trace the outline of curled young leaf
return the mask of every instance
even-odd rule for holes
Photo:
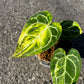
[[[62,27],[62,32],[61,39],[64,40],[71,40],[77,37],[81,34],[82,34],[82,31],[78,23],[74,21],[66,20],[65,21],[61,21],[60,23]]]
[[[12,57],[25,57],[34,55],[42,52],[48,49],[54,45],[58,40],[61,34],[62,30],[62,29],[61,25],[57,22],[51,23],[52,19],[52,15],[47,11],[43,11],[38,13],[33,16],[28,20],[23,28],[22,32],[19,38],[15,53],[14,53]]]
[[[65,50],[61,48],[58,48],[54,53],[52,58],[51,61],[51,74],[53,82],[53,84],[72,84],[76,82],[77,82],[77,81],[79,77],[81,66],[81,60],[79,52],[75,49],[74,48],[70,49],[70,50],[66,56],[66,54]]]

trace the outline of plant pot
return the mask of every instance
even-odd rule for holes
[[[50,62],[44,60],[40,60],[40,63],[43,67],[50,68]],[[34,56],[39,59],[37,55]]]
[[[50,68],[50,62],[54,51],[58,48],[63,48],[66,52],[67,54],[68,52],[73,46],[72,45],[72,41],[70,40],[64,40],[66,41],[59,40],[55,45],[46,51],[43,52],[35,56],[40,60],[40,64],[47,68]]]

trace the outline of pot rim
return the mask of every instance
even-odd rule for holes
[[[44,67],[49,68],[50,68],[50,62],[43,60],[40,61],[39,59],[41,65]],[[36,58],[39,58],[37,57],[39,56],[35,55]]]

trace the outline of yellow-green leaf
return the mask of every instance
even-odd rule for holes
[[[25,57],[34,55],[42,52],[48,49],[54,45],[58,40],[60,37],[62,30],[62,29],[61,25],[57,22],[51,23],[52,21],[52,15],[47,11],[43,11],[41,12],[40,12],[31,17],[26,23],[25,26],[24,26],[18,41],[17,45],[16,50],[12,57]]]

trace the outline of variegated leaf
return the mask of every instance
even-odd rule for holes
[[[15,53],[14,53],[12,57],[25,57],[34,55],[42,52],[48,49],[54,45],[58,40],[61,34],[62,30],[61,25],[57,22],[51,23],[52,19],[52,15],[47,11],[43,11],[38,13],[33,16],[28,20],[23,28],[22,32],[19,38]]]
[[[81,60],[79,52],[75,49],[74,48],[70,49],[69,53],[66,55],[66,53],[64,49],[60,48],[58,48],[54,53],[52,58],[51,61],[51,74],[53,82],[53,84],[72,84],[76,82],[77,82],[77,81],[79,77],[81,66]]]
[[[60,23],[62,27],[63,31],[62,29],[62,34],[61,39],[64,40],[71,40],[79,36],[82,32],[82,30],[77,22],[68,20],[64,20],[66,21],[61,21]]]

